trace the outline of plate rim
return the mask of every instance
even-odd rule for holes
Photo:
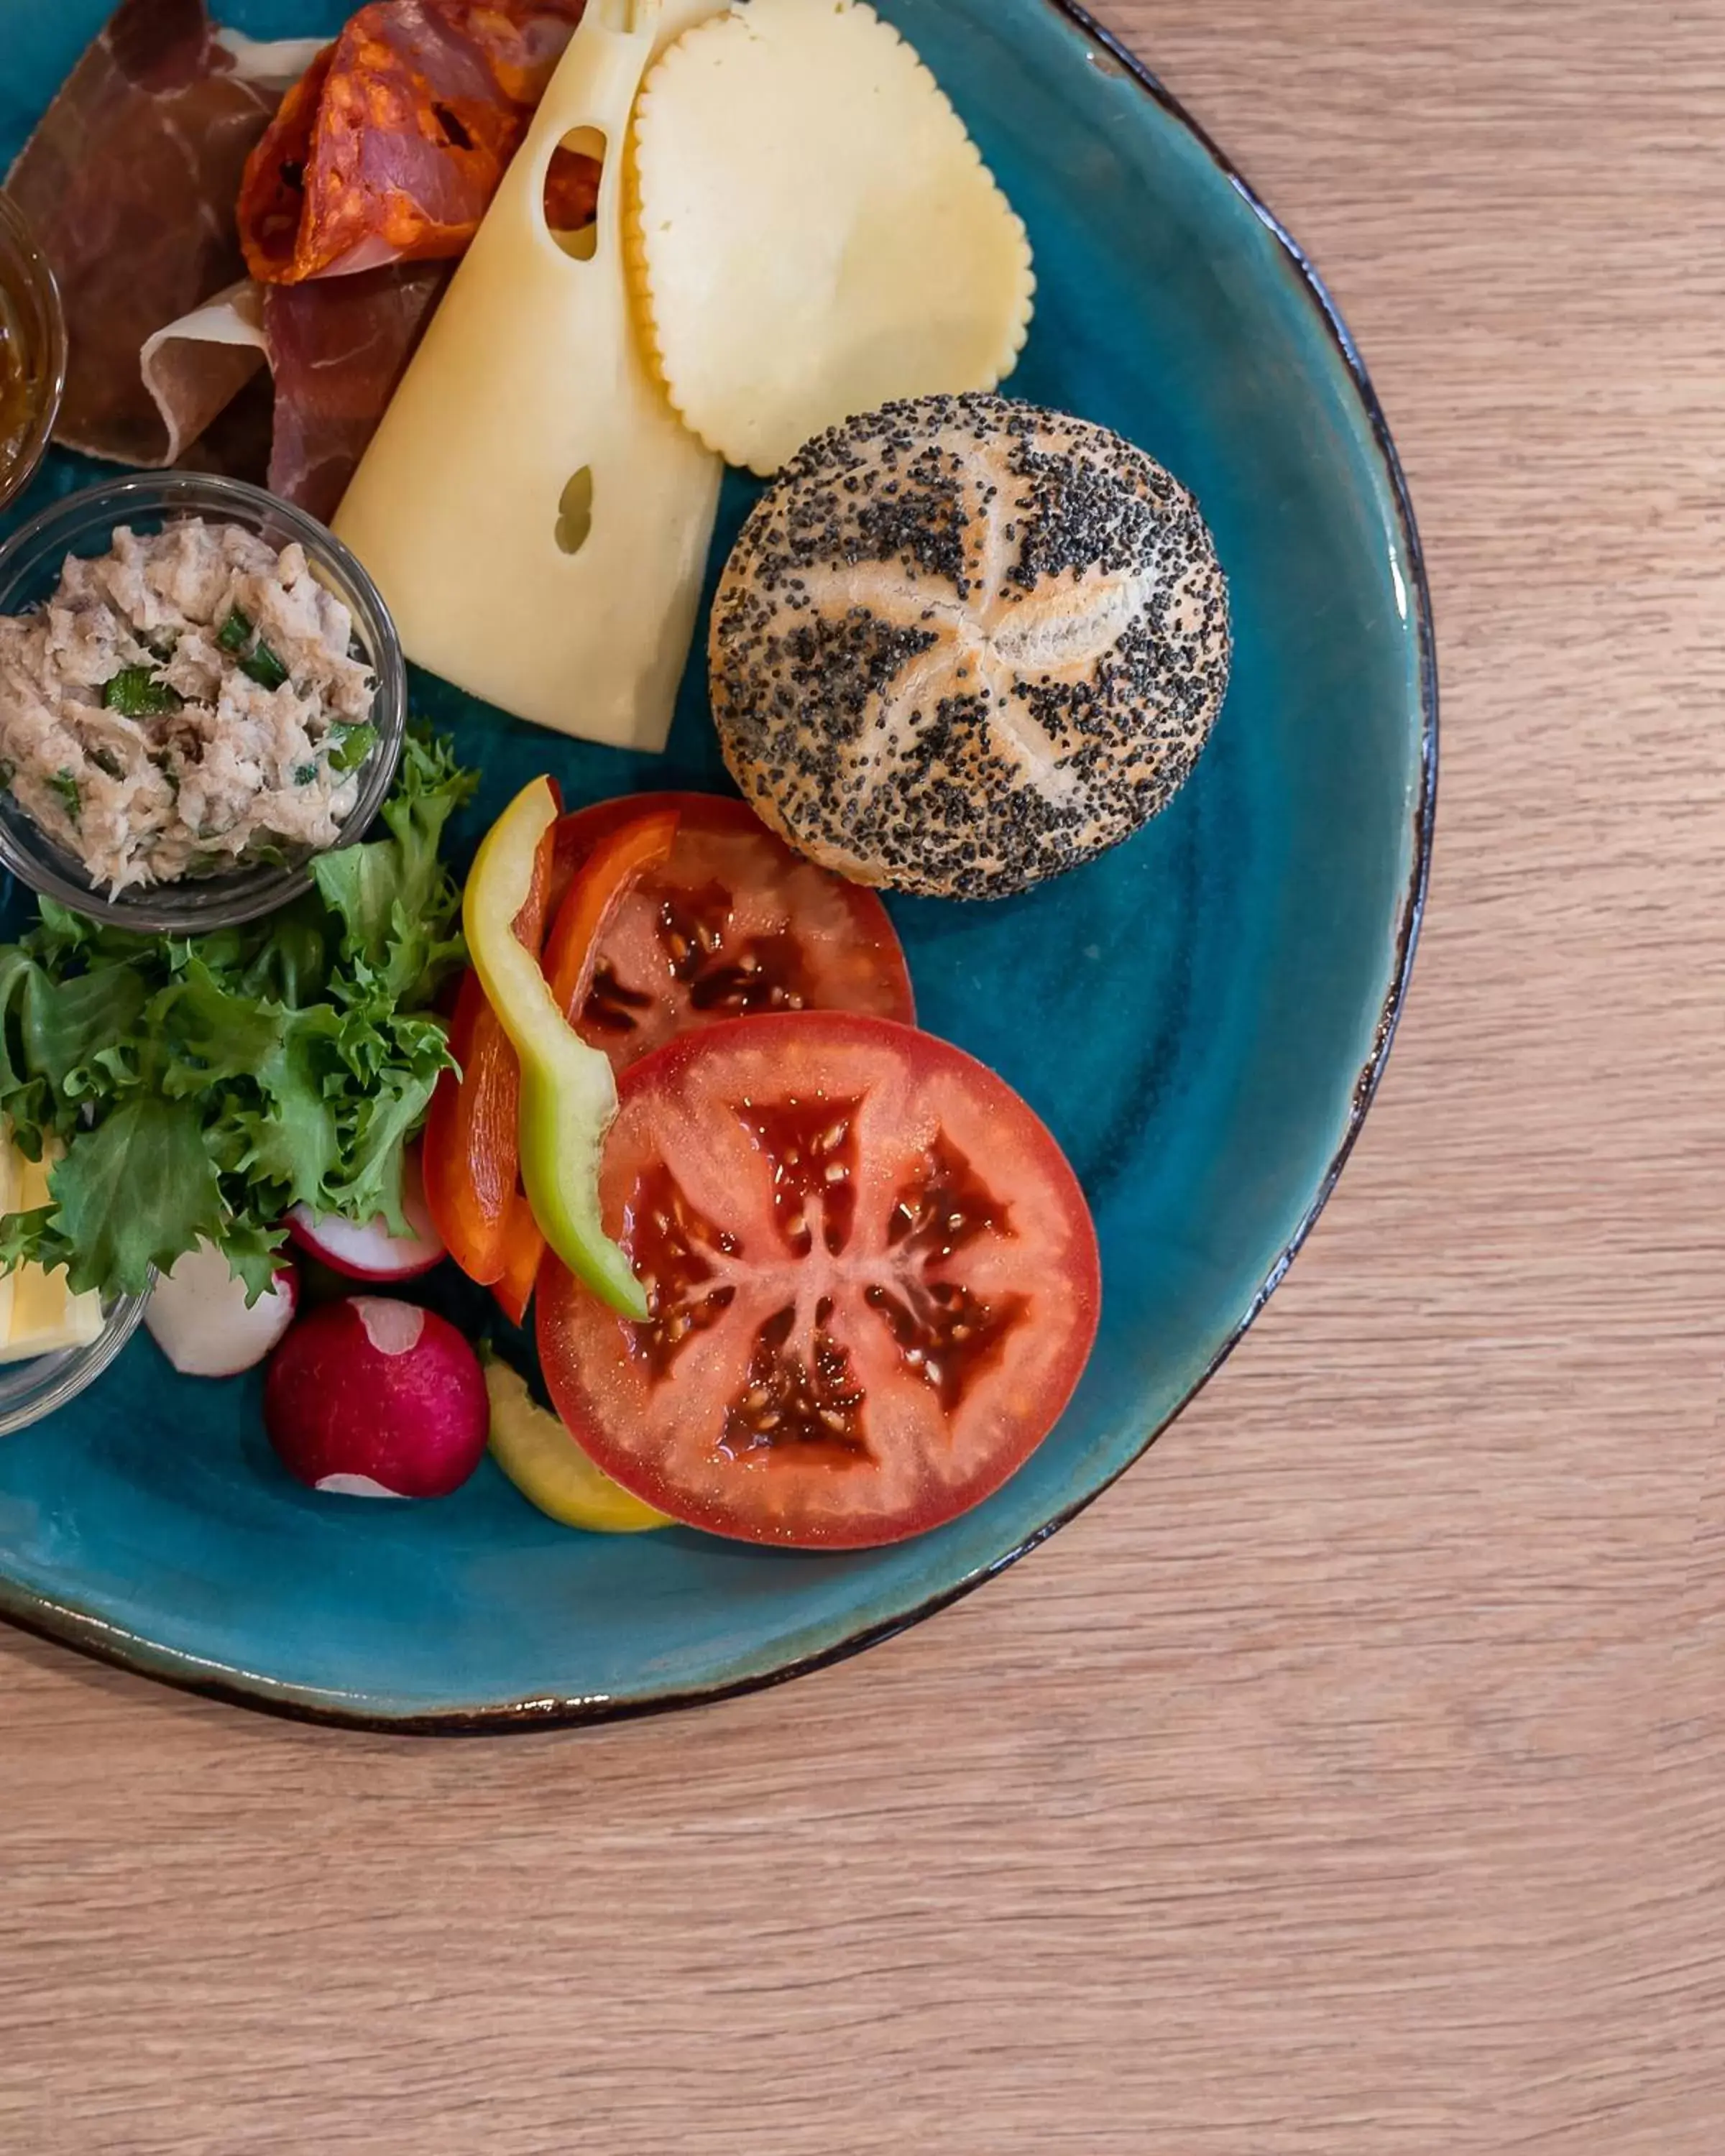
[[[1420,654],[1420,770],[1414,816],[1414,855],[1397,923],[1394,965],[1368,1055],[1354,1084],[1347,1125],[1309,1206],[1236,1322],[1198,1378],[1119,1467],[1001,1557],[908,1609],[765,1671],[634,1699],[557,1697],[398,1714],[302,1694],[274,1680],[199,1666],[195,1657],[159,1645],[68,1602],[58,1602],[0,1577],[0,1617],[19,1630],[175,1690],[301,1723],[391,1736],[495,1736],[603,1724],[687,1710],[769,1690],[849,1660],[953,1606],[1038,1548],[1085,1512],[1142,1460],[1220,1370],[1285,1278],[1335,1190],[1382,1081],[1408,994],[1429,891],[1438,792],[1440,690],[1430,588],[1420,533],[1403,465],[1373,380],[1339,307],[1307,253],[1208,131],[1142,59],[1076,0],[1041,0],[1107,55],[1111,64],[1193,138],[1281,249],[1340,357],[1366,418],[1386,476],[1404,552]]]

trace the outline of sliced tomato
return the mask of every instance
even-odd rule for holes
[[[1082,1190],[1050,1133],[1004,1081],[955,1049],[900,1024],[840,1014],[758,1018],[680,1037],[625,1076],[601,1183],[605,1229],[628,1252],[652,1302],[646,1324],[620,1319],[550,1260],[538,1285],[537,1344],[553,1400],[579,1445],[631,1494],[683,1522],[734,1538],[806,1548],[866,1548],[938,1527],[993,1493],[1038,1446],[1065,1406],[1092,1347],[1100,1308],[1099,1251]]]
[[[531,1224],[519,1186],[518,1115],[520,1072],[515,1053],[475,975],[470,970],[463,980],[450,1029],[450,1050],[459,1070],[444,1073],[433,1099],[424,1137],[424,1175],[427,1203],[439,1235],[461,1270],[483,1286],[503,1281],[518,1244],[522,1215]],[[557,867],[556,825],[541,844],[529,898],[514,923],[516,937],[536,957],[542,947]]]
[[[843,1009],[911,1024],[915,1008],[904,952],[878,896],[844,881],[794,854],[740,802],[721,797],[672,793],[639,795],[597,805],[563,819],[563,845],[588,852],[624,825],[669,812],[678,816],[677,839],[665,862],[640,878],[605,932],[592,986],[576,1024],[584,1040],[608,1051],[619,1073],[677,1034],[739,1017],[810,1009]]]

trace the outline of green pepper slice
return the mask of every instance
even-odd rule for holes
[[[547,1244],[567,1267],[613,1308],[639,1322],[649,1317],[648,1300],[623,1250],[605,1235],[601,1216],[599,1177],[604,1141],[618,1111],[616,1085],[609,1060],[582,1040],[559,1009],[540,966],[514,934],[514,923],[529,898],[540,842],[556,819],[558,809],[549,780],[541,778],[521,792],[484,840],[465,890],[464,927],[475,972],[521,1064],[520,1156],[522,1179],[530,1206]]]

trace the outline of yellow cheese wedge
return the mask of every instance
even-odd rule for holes
[[[715,0],[593,0],[342,503],[335,526],[378,582],[411,659],[518,716],[601,743],[651,751],[663,748],[694,627],[723,467],[679,422],[649,367],[632,318],[621,234],[625,141],[639,83],[660,43],[714,12]],[[595,227],[562,244],[543,215],[543,181],[554,150],[568,136],[605,159]]]
[[[677,410],[711,448],[768,475],[814,434],[896,398],[993,388],[1014,367],[1028,333],[1034,285],[1029,239],[946,97],[912,49],[858,0],[750,0],[747,8],[693,29],[667,52],[642,90],[634,134],[627,244],[658,367]]]
[[[0,1348],[0,1361],[13,1362],[90,1344],[100,1333],[104,1322],[100,1299],[94,1292],[71,1296],[64,1270],[50,1273],[28,1265],[9,1276],[10,1301],[4,1344]],[[48,1163],[26,1162],[8,1142],[4,1150],[18,1163],[18,1188],[14,1210],[31,1212],[49,1203]]]

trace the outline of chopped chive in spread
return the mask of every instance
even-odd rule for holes
[[[376,726],[369,723],[338,726],[331,730],[331,749],[330,762],[332,769],[345,773],[352,773],[362,765],[375,747],[377,737]]]
[[[220,649],[239,658],[239,670],[267,690],[279,688],[289,679],[288,670],[270,645],[259,638],[254,644],[254,624],[244,611],[235,607],[230,610],[216,638]]]
[[[168,685],[156,679],[152,670],[146,665],[125,668],[105,684],[101,697],[105,707],[136,718],[165,715],[182,709],[184,699]]]
[[[268,644],[259,640],[251,654],[239,660],[239,670],[266,690],[273,690],[283,685],[289,680],[289,671]]]
[[[32,678],[38,678],[64,754],[0,755],[0,810],[36,816],[52,840],[80,859],[96,889],[171,881],[256,859],[305,860],[352,814],[367,773],[384,762],[370,713],[377,681],[341,612],[312,598],[307,568],[244,529],[191,519],[159,534],[131,535],[103,565],[68,562],[50,608],[6,625],[20,632]],[[89,632],[69,657],[48,615],[64,604]]]
[[[47,778],[46,784],[60,798],[69,819],[75,828],[81,820],[82,796],[78,781],[69,769],[63,769]]]

